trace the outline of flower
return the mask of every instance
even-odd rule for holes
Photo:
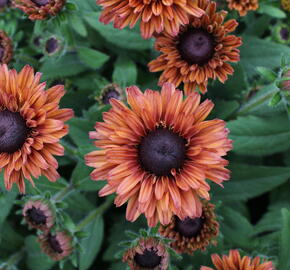
[[[115,203],[118,207],[128,202],[126,217],[129,221],[135,221],[141,213],[145,213],[149,226],[155,226],[159,220],[164,226],[170,222],[172,215],[176,215],[181,219],[188,217],[199,217],[202,213],[202,208],[199,196],[209,200],[209,193],[210,187],[205,179],[209,179],[221,185],[223,181],[229,179],[229,171],[223,167],[229,163],[220,156],[224,156],[232,147],[232,143],[227,137],[228,131],[225,127],[225,122],[219,119],[204,121],[214,106],[212,102],[207,100],[200,104],[200,96],[197,92],[190,94],[183,102],[183,94],[170,83],[163,84],[161,93],[151,90],[146,90],[144,94],[135,86],[129,87],[127,91],[127,99],[131,109],[127,108],[123,103],[115,99],[111,99],[112,110],[103,114],[104,123],[97,122],[95,126],[96,132],[90,132],[90,139],[96,139],[95,146],[102,149],[90,153],[85,157],[87,165],[95,168],[91,175],[92,180],[107,179],[107,185],[98,193],[101,197],[117,192]]]
[[[162,53],[158,58],[150,62],[148,66],[151,72],[163,71],[158,83],[161,85],[165,82],[172,82],[176,87],[183,83],[185,92],[187,94],[195,90],[197,85],[202,93],[207,92],[207,83],[209,78],[218,79],[222,82],[226,81],[229,74],[232,74],[234,70],[228,62],[235,62],[239,61],[239,50],[237,49],[241,44],[241,39],[233,35],[228,35],[228,33],[234,31],[238,24],[235,20],[230,20],[222,24],[226,15],[225,11],[216,12],[216,3],[208,0],[199,0],[197,5],[207,12],[200,18],[196,18],[192,17],[189,24],[181,27],[178,35],[176,36],[166,33],[161,34],[156,38],[155,49]]]
[[[210,243],[216,244],[215,238],[218,234],[219,230],[219,224],[216,219],[214,211],[214,205],[203,201],[202,212],[201,217],[191,218],[187,218],[181,221],[177,216],[173,216],[170,224],[166,226],[162,226],[158,229],[161,235],[167,238],[174,239],[171,243],[171,247],[175,250],[180,253],[185,253],[192,254],[196,250],[200,248],[203,252]]]
[[[283,80],[282,81],[280,85],[281,90],[290,94],[290,68],[288,68],[283,74],[283,78],[286,78]]]
[[[46,83],[40,83],[41,73],[34,74],[33,68],[27,65],[22,70],[19,74],[14,70],[8,70],[7,65],[1,65],[0,71],[0,169],[4,169],[4,180],[6,188],[10,190],[15,182],[18,186],[20,192],[25,193],[25,184],[24,179],[29,180],[34,185],[32,177],[37,178],[42,175],[46,176],[50,181],[55,181],[60,177],[57,172],[58,162],[52,155],[62,156],[64,153],[64,148],[59,144],[59,140],[68,133],[68,126],[63,123],[73,117],[73,111],[70,109],[59,109],[59,102],[65,92],[63,85],[57,85],[45,91]]]
[[[290,1],[288,0],[281,0],[281,5],[284,10],[290,12]]]
[[[169,255],[164,244],[159,240],[155,238],[149,238],[141,238],[138,242],[135,247],[128,249],[125,253],[123,257],[123,262],[127,262],[131,270],[146,270],[150,269],[155,270],[166,270],[168,267]]]
[[[162,33],[164,30],[174,35],[178,33],[180,25],[187,24],[189,15],[199,17],[203,15],[204,11],[197,6],[197,0],[157,0],[153,1],[143,0],[138,1],[134,0],[97,0],[97,4],[101,5],[104,9],[100,17],[100,21],[106,24],[114,20],[114,27],[121,29],[129,25],[131,29],[140,19],[140,27],[142,36],[146,39],[151,37],[155,33]]]
[[[10,1],[8,0],[0,0],[0,12],[2,8],[3,9],[8,6]]]
[[[262,263],[260,258],[256,257],[253,259],[247,256],[241,257],[238,250],[230,250],[229,254],[228,256],[224,255],[223,258],[216,254],[213,254],[211,257],[215,268],[205,267],[207,266],[202,266],[200,270],[226,270],[230,269],[233,270],[274,270],[274,266],[273,266],[272,262],[266,262]]]
[[[277,24],[273,29],[273,38],[278,42],[284,44],[289,44],[290,42],[290,26],[289,26],[286,24]]]
[[[66,0],[13,0],[13,5],[17,8],[21,9],[22,11],[28,15],[30,20],[42,20],[46,19],[50,16],[56,16],[62,9],[65,4]]]
[[[26,221],[30,227],[38,229],[43,231],[47,231],[51,228],[52,228],[55,222],[55,215],[50,204],[42,200],[29,200],[29,201],[25,203],[22,213]]]
[[[58,39],[54,38],[56,37],[52,37],[48,39],[45,43],[45,52],[50,55],[52,55],[56,53],[60,50],[60,45]]]
[[[12,41],[8,36],[3,30],[0,30],[0,64],[8,64],[11,60],[13,56],[13,45]]]
[[[110,99],[113,98],[124,101],[125,99],[124,92],[122,88],[118,85],[113,83],[106,86],[101,90],[101,93],[97,99],[101,105],[106,105],[110,104]]]
[[[59,261],[63,259],[71,254],[73,250],[72,239],[67,232],[61,231],[59,231],[55,233],[54,234],[50,233],[40,235],[38,238],[42,252],[46,254],[56,261]]]
[[[244,1],[238,0],[227,0],[229,9],[233,10],[233,9],[238,11],[240,16],[244,16],[246,15],[248,11],[253,10],[253,11],[258,9],[259,5],[258,0],[248,0]]]

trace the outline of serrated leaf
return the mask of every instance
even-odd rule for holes
[[[81,61],[85,64],[94,69],[100,68],[109,58],[109,56],[103,53],[96,50],[84,47],[82,47],[78,49],[78,54]]]

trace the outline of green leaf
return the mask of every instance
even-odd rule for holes
[[[69,20],[71,25],[76,32],[80,35],[84,37],[88,36],[87,35],[87,30],[85,24],[84,25],[83,21],[79,15],[80,14],[75,13],[71,13],[69,17]]]
[[[137,84],[136,83],[137,77],[137,68],[135,63],[129,58],[121,55],[121,57],[120,55],[115,63],[115,65],[112,77],[113,78],[113,82],[116,83],[122,87],[126,87]]]
[[[109,58],[109,56],[96,50],[84,47],[82,47],[78,49],[78,54],[81,61],[93,69],[96,69],[101,67]]]
[[[79,270],[85,270],[89,268],[93,262],[99,251],[103,240],[104,228],[104,224],[102,216],[98,216],[94,221],[89,224],[84,228],[84,232],[88,233],[89,237],[87,238],[82,239],[80,243],[84,251],[80,251],[79,258]]]
[[[213,197],[217,200],[227,201],[231,201],[246,200],[260,195],[284,183],[288,180],[290,173],[290,168],[286,167],[257,166],[242,164],[236,164],[232,163],[229,167],[232,173],[229,181],[224,184],[224,188],[216,187],[213,188],[214,193]]]
[[[259,7],[259,8],[258,12],[261,13],[267,14],[272,17],[279,18],[286,18],[287,14],[286,16],[285,12],[280,9],[269,4],[263,3],[261,3]]]
[[[290,266],[290,255],[289,257],[290,251],[290,247],[289,243],[290,235],[290,211],[284,208],[281,210],[282,216],[282,228],[280,242],[279,262],[279,265],[278,270],[289,270]]]
[[[271,99],[269,103],[270,104],[268,105],[273,107],[278,105],[282,98],[280,92],[278,92],[274,94]]]
[[[233,152],[243,155],[257,156],[262,155],[269,155],[283,151],[285,151],[290,148],[290,123],[287,117],[283,115],[272,117],[262,117],[252,116],[240,117],[235,120],[228,122],[228,127],[230,130],[230,137],[234,142]]]
[[[1,207],[0,216],[0,227],[6,219],[9,214],[12,207],[14,203],[15,198],[16,200],[17,193],[13,192],[6,192],[5,190],[2,194],[0,190],[0,205],[3,206],[5,205],[5,207]],[[0,181],[3,181],[3,179],[0,179]],[[0,178],[2,178],[1,176]]]

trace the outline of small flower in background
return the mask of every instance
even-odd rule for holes
[[[242,44],[241,38],[227,34],[234,31],[238,24],[234,19],[223,23],[227,13],[223,11],[216,12],[216,2],[205,0],[198,0],[199,7],[207,12],[200,18],[191,17],[189,24],[181,27],[178,35],[174,36],[167,33],[162,33],[156,38],[155,49],[162,53],[159,57],[148,64],[150,71],[155,72],[163,71],[159,80],[160,85],[166,82],[172,82],[177,88],[182,82],[184,85],[184,90],[186,94],[196,90],[197,85],[202,94],[207,91],[208,78],[216,79],[217,78],[222,82],[226,82],[228,75],[233,74],[234,70],[228,62],[237,62],[240,58],[238,47]]]
[[[284,78],[286,79],[282,81],[280,87],[282,91],[289,92],[290,95],[290,68],[288,68],[283,74],[283,78]]]
[[[44,253],[51,257],[54,261],[59,261],[72,254],[73,249],[72,238],[67,232],[61,231],[59,231],[54,233],[50,232],[46,234],[43,234],[38,237],[38,240],[40,244],[40,246],[43,252]]]
[[[2,8],[3,9],[6,7],[10,4],[10,0],[0,0],[0,12]]]
[[[176,216],[173,217],[170,224],[166,226],[160,226],[159,231],[161,235],[167,238],[174,239],[170,244],[173,249],[180,253],[186,253],[191,254],[198,249],[204,251],[209,244],[216,244],[215,238],[217,237],[219,230],[219,224],[216,219],[216,216],[214,212],[214,205],[207,202],[203,200],[202,213],[201,217],[193,218],[188,218],[181,220]]]
[[[12,60],[13,54],[13,45],[12,41],[8,36],[3,30],[0,30],[0,64],[7,64]]]
[[[56,170],[58,167],[58,162],[52,155],[62,156],[64,153],[64,148],[59,144],[59,140],[68,133],[68,126],[63,123],[73,117],[73,111],[70,109],[59,109],[59,102],[65,92],[62,85],[55,86],[45,91],[46,83],[40,83],[41,73],[34,74],[34,70],[30,66],[26,65],[18,75],[16,70],[9,70],[5,64],[0,67],[0,89],[1,89],[0,102],[0,168],[4,170],[4,180],[6,189],[10,190],[15,182],[18,186],[20,192],[25,193],[25,184],[24,179],[29,180],[34,185],[32,177],[37,178],[42,175],[46,176],[50,181],[55,181],[60,177]]]
[[[43,200],[29,200],[24,205],[22,213],[28,225],[32,228],[38,229],[42,231],[47,231],[52,228],[55,222],[55,214],[53,210],[52,211],[52,206],[47,202]]]
[[[106,24],[113,21],[114,23],[114,27],[121,29],[129,25],[131,29],[140,19],[140,27],[142,36],[146,39],[151,37],[155,33],[162,33],[164,30],[174,35],[178,33],[180,25],[187,24],[189,15],[199,17],[203,15],[204,11],[197,6],[197,0],[187,0],[181,1],[177,0],[165,1],[167,0],[157,1],[151,1],[143,0],[139,1],[123,0],[98,0],[97,4],[101,5],[104,9],[99,20]]]
[[[141,238],[134,247],[131,248],[126,251],[123,257],[123,262],[126,262],[132,270],[145,270],[149,269],[160,270],[164,270],[168,269],[169,259],[169,255],[167,251],[166,246],[159,240],[155,238],[147,237],[149,238]]]
[[[235,0],[227,0],[229,9],[233,10],[237,10],[238,11],[240,16],[245,16],[248,12],[248,11],[252,10],[253,11],[258,9],[259,5],[259,4],[258,0],[249,0],[245,1]]]
[[[134,221],[144,212],[150,226],[155,226],[159,220],[164,225],[169,223],[173,215],[177,215],[181,219],[188,217],[200,217],[202,213],[202,207],[199,197],[209,200],[209,193],[210,187],[205,179],[210,179],[220,185],[225,180],[229,179],[229,171],[225,167],[229,162],[222,158],[232,147],[232,142],[227,138],[228,132],[225,126],[225,122],[219,119],[204,121],[214,106],[212,102],[207,100],[200,104],[200,95],[196,92],[191,94],[183,102],[183,94],[170,83],[163,84],[161,93],[151,90],[146,90],[144,94],[135,86],[127,88],[127,99],[131,109],[127,108],[123,103],[115,99],[111,99],[112,110],[103,114],[104,123],[97,122],[95,126],[96,132],[90,132],[90,139],[96,139],[95,146],[102,149],[90,153],[85,157],[87,165],[96,168],[91,174],[92,180],[100,180],[107,179],[107,185],[99,192],[99,196],[106,196],[115,192],[118,193],[114,203],[119,207],[128,201],[126,217],[129,221]]]
[[[284,10],[290,12],[290,1],[288,0],[281,0],[281,5]]]
[[[236,270],[234,269],[241,270],[273,270],[275,269],[272,263],[273,262],[261,262],[261,261],[260,257],[251,258],[247,256],[241,257],[238,250],[230,250],[229,255],[227,256],[225,255],[221,257],[219,255],[215,254],[211,256],[213,264],[214,264],[215,268],[214,268],[203,266],[199,269],[202,270],[224,270],[231,269]]]
[[[105,105],[111,104],[110,103],[111,98],[114,98],[123,101],[127,100],[125,98],[124,90],[118,85],[116,84],[109,84],[102,89],[100,95],[96,98],[100,104]]]
[[[12,2],[15,7],[20,9],[29,16],[29,19],[34,20],[42,20],[46,19],[50,16],[56,16],[62,9],[66,2],[65,0],[13,0],[13,2]]]
[[[276,26],[275,26],[273,30],[273,36],[276,41],[283,44],[290,44],[290,26],[289,26],[285,24],[280,24]]]
[[[54,37],[50,37],[45,43],[45,52],[49,55],[53,55],[57,53],[60,49],[61,48],[60,41],[58,39]]]

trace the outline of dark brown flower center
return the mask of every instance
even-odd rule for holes
[[[46,45],[45,46],[46,52],[50,54],[55,52],[58,48],[58,40],[53,37],[51,38],[46,41]]]
[[[204,223],[204,219],[200,218],[187,218],[183,220],[181,220],[177,217],[176,216],[175,229],[175,230],[181,234],[182,236],[190,238],[198,235],[202,229]]]
[[[119,99],[120,98],[120,94],[112,87],[113,88],[109,88],[105,93],[103,96],[102,101],[103,104],[110,104],[109,102],[111,98]]]
[[[8,0],[0,0],[0,8],[1,8],[5,7],[8,3]]]
[[[0,44],[0,64],[2,61],[4,56],[5,50]]]
[[[33,1],[36,5],[40,7],[40,6],[44,6],[48,4],[49,2],[49,0],[32,0],[32,3]]]
[[[151,249],[145,249],[145,250],[143,253],[143,254],[136,253],[135,257],[134,258],[135,262],[141,267],[148,268],[154,268],[159,265],[160,265],[162,257],[157,254],[156,251],[155,251]]]
[[[172,169],[180,169],[184,163],[186,150],[186,143],[185,139],[179,136],[179,135],[168,129],[163,128],[159,128],[147,134],[142,140],[139,146],[139,158],[141,165],[143,169],[158,176],[170,175]]]
[[[47,217],[46,216],[42,210],[38,209],[33,206],[32,208],[27,210],[26,213],[26,215],[30,222],[36,225],[42,225],[46,224]]]
[[[55,252],[60,254],[63,253],[63,249],[62,249],[60,244],[56,237],[56,235],[54,236],[50,234],[49,234],[48,238],[48,242],[50,246]]]
[[[26,126],[26,122],[18,112],[13,112],[6,110],[2,111],[0,111],[0,152],[12,153],[20,149],[23,145],[28,135],[28,129]]]
[[[287,41],[289,38],[289,33],[288,29],[284,27],[284,29],[283,27],[280,31],[281,40],[282,39]]]
[[[190,29],[180,35],[179,40],[177,47],[183,60],[184,60],[190,64],[194,64],[203,65],[207,63],[212,57],[214,53],[214,49],[215,45],[214,38],[211,34],[202,29]]]

